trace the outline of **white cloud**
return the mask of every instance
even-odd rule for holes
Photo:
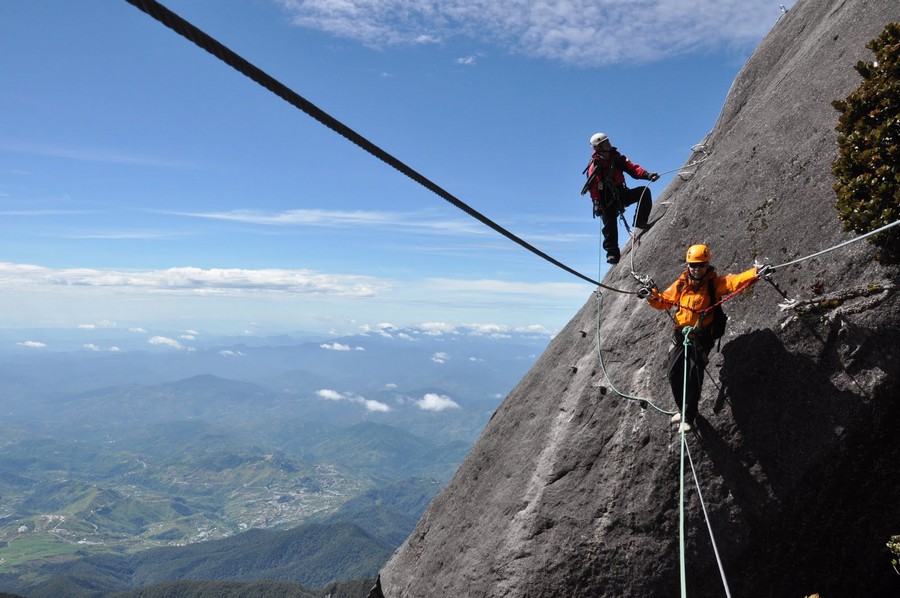
[[[57,157],[71,160],[115,164],[123,164],[143,166],[157,166],[173,168],[189,168],[194,166],[190,163],[178,162],[153,157],[132,155],[106,150],[102,150],[83,147],[76,148],[22,143],[14,144],[2,143],[0,149],[4,150],[41,156]]]
[[[345,399],[346,397],[342,394],[336,391],[328,389],[317,390],[316,395],[324,399],[336,401]]]
[[[105,350],[103,348],[93,343],[86,343],[82,345],[87,350],[95,352],[101,352]],[[119,352],[122,350],[117,346],[112,346],[105,351],[112,352]]]
[[[418,328],[425,334],[431,336],[440,336],[446,334],[457,334],[456,326],[447,323],[439,322],[426,322],[419,325]]]
[[[670,56],[730,47],[752,48],[768,31],[781,15],[778,3],[748,2],[744,0],[645,0],[640,3],[588,0],[559,0],[537,3],[532,0],[371,0],[279,0],[296,25],[322,31],[375,47],[429,43],[454,37],[497,44],[508,51],[579,66],[596,66],[650,61]],[[785,0],[784,5],[791,7],[794,0]]]
[[[67,234],[65,238],[80,239],[122,240],[131,240],[135,239],[140,240],[166,239],[178,236],[172,233],[152,231],[103,231],[101,232],[84,232]]]
[[[533,324],[531,325],[516,327],[515,330],[517,333],[534,335],[543,336],[552,336],[556,334],[542,325],[538,324]]]
[[[28,340],[30,341],[25,341],[17,343],[17,345],[29,348],[44,348],[47,346],[45,343],[38,341],[32,341]]]
[[[171,338],[160,336],[153,336],[148,341],[149,344],[159,346],[168,346],[179,350],[185,348],[182,344],[176,340]]]
[[[513,282],[489,279],[460,279],[433,278],[426,280],[434,291],[440,293],[468,293],[486,294],[534,296],[549,297],[582,297],[589,286],[583,283],[553,283]]]
[[[473,55],[469,55],[469,56],[457,58],[454,63],[467,66],[474,66],[477,62],[477,58]]]
[[[263,293],[340,296],[345,297],[370,297],[391,288],[387,281],[368,276],[324,274],[313,270],[308,270],[215,268],[177,267],[164,270],[138,271],[101,270],[86,268],[54,269],[34,265],[0,262],[0,283],[6,287],[31,288],[39,287],[50,288],[111,288],[155,293],[250,297]],[[82,324],[83,328],[110,327],[112,323],[102,322],[98,324]]]
[[[328,350],[341,351],[350,351],[350,346],[336,342],[330,344],[326,343],[320,344],[320,348]]]
[[[146,334],[147,331],[145,329],[138,327],[133,327],[128,329],[128,331],[133,333],[140,334]]]
[[[509,332],[510,328],[507,326],[495,324],[467,324],[466,327],[470,330],[472,335],[477,336],[488,336],[494,338],[510,338]]]
[[[368,411],[379,412],[387,412],[392,411],[390,407],[384,403],[375,400],[363,399],[362,403]]]
[[[440,364],[444,364],[449,359],[449,355],[444,352],[437,352],[432,355],[431,360],[436,363]]]
[[[412,212],[343,211],[312,209],[302,209],[277,212],[264,212],[256,210],[239,209],[226,212],[169,212],[169,215],[225,221],[263,226],[297,227],[358,228],[378,228],[395,231],[399,229],[426,234],[469,235],[486,236],[492,233],[481,224],[470,218],[447,218],[446,213],[435,210]]]
[[[363,334],[368,334],[372,333],[377,334],[385,338],[394,338],[394,333],[400,329],[391,323],[379,323],[373,326],[366,323],[358,327]]]
[[[217,353],[221,356],[226,358],[230,357],[241,357],[245,354],[239,351],[229,350],[222,350]]]
[[[384,337],[412,341],[417,341],[417,335],[423,335],[437,337],[446,336],[450,337],[469,336],[476,336],[494,339],[504,339],[511,338],[513,334],[553,337],[555,332],[540,324],[534,324],[518,326],[511,326],[493,323],[474,323],[452,324],[444,322],[425,322],[405,328],[400,328],[388,323],[373,325],[365,324],[358,327],[363,334],[378,334]]]
[[[326,343],[320,344],[320,348],[327,350],[339,351],[343,352],[350,351],[365,351],[365,348],[360,346],[352,347],[348,345],[336,342],[332,343]]]
[[[460,408],[460,405],[447,396],[432,393],[428,393],[420,400],[416,401],[416,403],[422,410],[439,412],[448,409],[456,409]]]
[[[316,395],[321,398],[333,401],[339,401],[346,400],[352,403],[362,405],[367,411],[374,412],[387,412],[392,411],[390,407],[384,403],[379,401],[368,399],[353,393],[342,393],[329,389],[316,390]]]
[[[379,323],[376,328],[377,333],[386,338],[393,338],[393,334],[397,329],[397,327],[390,323]]]

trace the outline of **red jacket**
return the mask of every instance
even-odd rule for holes
[[[590,179],[596,167],[600,169],[597,176],[591,183],[589,188],[592,201],[599,201],[602,185],[609,184],[616,186],[625,185],[624,172],[628,172],[633,179],[647,179],[648,171],[630,161],[613,146],[608,159],[603,158],[598,149],[594,152],[587,170],[587,175]]]

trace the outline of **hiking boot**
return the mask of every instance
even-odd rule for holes
[[[652,223],[647,222],[649,223],[637,223],[635,224],[635,228],[645,231],[649,230],[653,225],[652,224]]]
[[[676,413],[670,418],[671,423],[672,423],[676,424],[681,422],[681,415],[680,413]]]
[[[611,254],[607,255],[606,262],[610,264],[616,264],[619,262],[620,256]]]
[[[682,432],[688,432],[692,430],[692,426],[690,423],[684,422],[680,425],[679,431]]]

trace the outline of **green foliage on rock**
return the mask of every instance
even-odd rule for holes
[[[837,196],[836,207],[845,230],[866,233],[900,219],[900,23],[893,22],[887,25],[881,34],[866,46],[876,54],[873,62],[859,61],[854,69],[864,78],[859,87],[843,100],[835,100],[832,105],[842,113],[837,127],[840,155],[832,164],[832,171],[838,180],[833,187]],[[900,232],[893,229],[871,238],[880,248],[879,259],[884,262],[900,261]]]
[[[891,537],[890,541],[886,544],[894,557],[891,562],[896,572],[900,575],[900,535],[896,535]]]

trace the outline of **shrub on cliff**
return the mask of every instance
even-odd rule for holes
[[[889,23],[881,34],[866,45],[876,54],[873,62],[859,61],[854,69],[864,78],[859,87],[843,100],[836,100],[831,104],[842,113],[837,127],[840,155],[832,164],[832,171],[838,180],[833,187],[837,195],[836,207],[845,230],[866,233],[900,219],[900,23]],[[900,262],[900,232],[892,229],[871,239],[880,247],[879,260],[886,262]]]
[[[900,535],[896,535],[891,537],[890,541],[886,544],[893,557],[891,563],[895,571],[900,575]]]

